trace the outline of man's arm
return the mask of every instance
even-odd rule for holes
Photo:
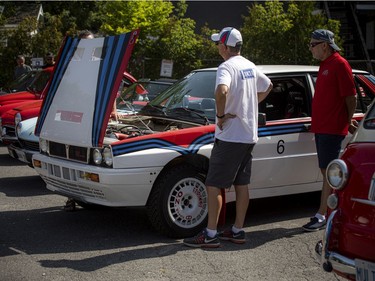
[[[226,113],[225,112],[226,96],[228,92],[228,86],[224,85],[225,84],[221,84],[219,85],[218,85],[215,92],[216,108],[216,112],[217,116],[222,116]]]
[[[348,113],[348,123],[350,126],[352,122],[352,118],[355,112],[356,108],[356,96],[354,95],[350,95],[352,96],[347,96],[345,99],[345,101]]]

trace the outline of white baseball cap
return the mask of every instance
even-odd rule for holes
[[[234,47],[237,45],[242,45],[242,37],[240,32],[236,29],[232,27],[225,27],[219,32],[221,33],[216,33],[211,35],[211,40],[215,42],[215,43],[222,42],[224,45]]]

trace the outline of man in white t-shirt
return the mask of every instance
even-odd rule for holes
[[[216,102],[216,120],[215,141],[210,160],[206,183],[208,195],[208,225],[202,232],[191,238],[184,239],[184,244],[193,247],[220,247],[219,239],[226,240],[239,244],[245,243],[245,232],[242,230],[249,202],[248,186],[250,182],[252,158],[252,150],[258,139],[258,103],[265,99],[273,87],[269,78],[257,69],[256,65],[240,55],[242,44],[242,35],[236,28],[226,27],[218,34],[212,34],[211,39],[217,44],[219,53],[225,61],[219,66],[217,71],[215,96]],[[236,196],[236,216],[234,224],[229,228],[220,233],[217,232],[217,224],[222,205],[221,189],[229,188],[234,185]]]

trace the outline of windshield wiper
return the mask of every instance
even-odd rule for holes
[[[143,107],[139,112],[139,114],[146,114],[146,112],[149,113],[152,111],[158,111],[156,112],[161,113],[165,116],[166,115],[165,111],[165,107],[160,105],[153,105],[150,103],[149,103]]]
[[[167,112],[170,113],[188,113],[190,117],[191,116],[194,115],[199,117],[205,121],[205,125],[209,125],[210,123],[209,119],[203,114],[202,115],[203,111],[195,109],[183,107],[179,107],[177,108],[173,108],[168,110]]]

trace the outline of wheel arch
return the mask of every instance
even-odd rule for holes
[[[165,173],[169,171],[171,168],[182,165],[187,164],[195,168],[195,169],[203,174],[207,174],[209,164],[209,160],[207,157],[200,154],[186,154],[188,155],[183,155],[173,159],[164,166],[164,167],[159,174],[154,182],[154,183],[148,197],[146,205],[147,207],[149,204],[150,196],[155,187],[157,182],[163,177]]]

